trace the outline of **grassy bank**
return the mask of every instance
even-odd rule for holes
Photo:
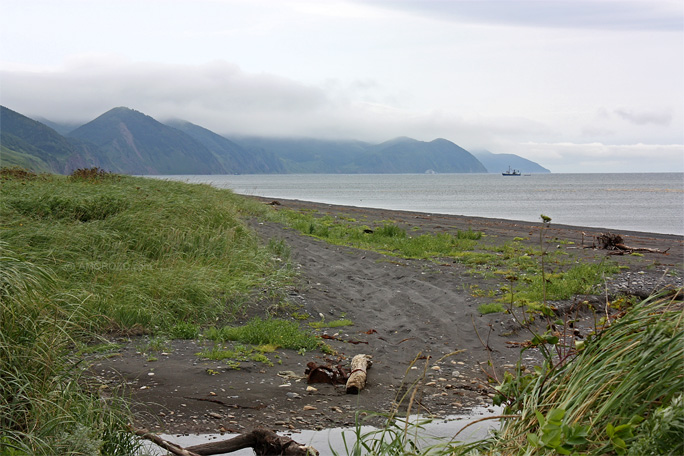
[[[0,454],[16,455],[87,454],[130,455],[136,445],[124,428],[129,418],[125,402],[90,390],[81,375],[79,351],[102,335],[162,334],[171,337],[196,337],[202,327],[223,326],[245,312],[245,304],[265,300],[277,302],[294,276],[277,242],[262,247],[243,221],[243,216],[260,212],[264,207],[224,191],[204,186],[112,175],[89,169],[71,176],[40,175],[4,168],[0,177],[0,243],[0,430]]]
[[[206,186],[111,175],[80,178],[44,175],[19,178],[5,176],[1,183],[3,196],[0,206],[2,237],[9,249],[22,259],[54,273],[58,298],[67,297],[82,309],[79,323],[100,331],[117,331],[127,333],[150,333],[171,330],[181,322],[190,321],[199,324],[216,321],[241,312],[245,302],[255,289],[274,291],[291,278],[291,272],[277,261],[274,251],[259,246],[255,235],[245,225],[241,217],[262,207],[230,193]]]

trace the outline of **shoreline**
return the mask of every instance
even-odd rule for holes
[[[501,277],[474,275],[468,266],[446,259],[437,261],[408,259],[332,244],[271,222],[253,220],[248,223],[264,244],[274,239],[286,243],[291,252],[289,261],[300,273],[296,284],[288,291],[287,307],[308,318],[300,323],[349,319],[353,325],[321,330],[333,338],[325,341],[335,353],[309,352],[301,353],[280,349],[271,355],[272,366],[250,361],[241,362],[239,368],[197,357],[206,342],[174,340],[155,363],[136,353],[136,340],[129,341],[116,357],[96,361],[92,369],[96,377],[125,383],[133,398],[139,424],[156,433],[179,434],[212,433],[239,433],[263,424],[277,431],[318,430],[354,425],[357,414],[373,423],[373,413],[405,410],[400,403],[414,381],[421,385],[412,413],[424,413],[438,418],[461,413],[477,406],[491,407],[494,394],[486,375],[501,377],[513,368],[520,356],[519,343],[530,339],[528,334],[518,328],[510,315],[499,313],[481,315],[477,307],[494,299],[482,291],[501,288]],[[278,211],[284,208],[376,226],[391,222],[417,234],[436,234],[471,229],[485,232],[484,243],[500,246],[518,238],[523,246],[539,248],[539,223],[379,209],[290,200],[250,196]],[[653,289],[668,284],[682,285],[683,236],[623,231],[626,244],[636,247],[670,249],[666,255],[656,254],[609,256],[626,269],[606,281],[605,290],[593,296],[582,296],[554,304],[565,310],[584,300],[600,307],[608,296],[649,294]],[[353,356],[361,353],[374,356],[366,387],[358,396],[346,394],[343,387],[326,384],[308,385],[303,379],[307,362],[347,366]],[[581,247],[582,237],[586,247],[600,230],[552,223],[544,235],[550,247],[579,261],[602,262],[609,252]],[[256,298],[238,324],[273,311],[275,303]],[[593,313],[583,312],[575,328],[585,335],[591,333],[594,323]],[[539,362],[534,350],[528,350],[522,361],[529,366]]]
[[[267,204],[276,201],[286,206],[312,210],[336,212],[355,212],[360,213],[371,211],[379,213],[394,214],[405,214],[405,217],[428,218],[435,220],[461,220],[457,225],[472,224],[474,228],[482,226],[487,227],[494,227],[498,226],[503,229],[534,229],[539,227],[541,222],[534,222],[511,219],[453,214],[414,211],[338,204],[295,199],[263,197],[254,195],[238,194],[241,196],[257,200]],[[610,232],[636,238],[650,238],[681,242],[684,249],[684,235],[641,231],[615,229],[611,228],[591,227],[567,224],[557,224],[552,221],[550,227],[569,232],[583,232],[593,235]]]

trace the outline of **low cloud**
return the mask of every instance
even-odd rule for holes
[[[673,117],[672,110],[652,111],[647,111],[637,112],[621,108],[614,110],[614,113],[623,119],[628,121],[633,124],[638,125],[647,125],[649,124],[666,126],[671,124]]]
[[[384,141],[399,136],[410,136],[422,140],[431,140],[441,136],[465,147],[487,147],[500,136],[525,138],[549,128],[540,123],[520,117],[470,117],[442,110],[417,111],[408,109],[392,101],[395,95],[388,91],[377,81],[369,79],[344,83],[330,79],[317,86],[270,74],[252,74],[229,62],[217,61],[201,65],[180,65],[127,61],[116,56],[86,55],[71,60],[62,67],[46,69],[24,68],[6,69],[0,72],[3,88],[2,104],[30,117],[39,117],[58,122],[85,123],[114,107],[123,106],[138,110],[159,120],[174,119],[186,120],[222,134],[275,136],[307,136],[332,139],[356,139],[374,142]]]
[[[501,24],[519,26],[554,27],[585,29],[586,28],[624,30],[682,30],[684,10],[676,2],[647,0],[620,1],[606,0],[549,0],[545,1],[533,0],[511,2],[486,0],[473,1],[411,0],[363,0],[364,5],[370,4],[387,9],[400,10],[449,21],[488,24]]]
[[[517,145],[519,149],[524,150],[523,155],[551,169],[555,172],[684,172],[684,145],[678,144],[635,144],[621,145],[597,143],[544,143],[528,142]]]

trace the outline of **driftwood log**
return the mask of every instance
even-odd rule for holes
[[[346,384],[346,393],[351,394],[357,394],[365,387],[367,376],[367,370],[372,366],[371,355],[360,354],[353,357],[351,364],[351,372]]]
[[[144,430],[132,430],[137,435],[151,441],[175,455],[182,456],[198,456],[222,454],[234,452],[246,448],[252,448],[257,456],[273,455],[294,456],[318,456],[319,452],[313,447],[302,445],[287,437],[278,435],[273,431],[263,428],[258,428],[248,433],[239,435],[233,438],[221,441],[205,443],[185,448],[178,446]]]
[[[622,237],[618,234],[607,233],[603,233],[595,237],[595,242],[593,246],[595,248],[614,251],[617,254],[637,252],[642,252],[666,254],[669,249],[663,250],[648,248],[638,248],[625,245]]]

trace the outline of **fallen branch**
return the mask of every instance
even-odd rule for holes
[[[147,440],[151,441],[157,445],[163,448],[173,454],[179,456],[199,456],[198,453],[194,453],[172,443],[167,441],[156,435],[148,432],[147,430],[139,429],[134,429],[129,426],[129,430],[140,437]]]
[[[625,244],[622,237],[618,234],[606,233],[602,233],[595,237],[596,242],[593,245],[594,248],[615,251],[615,254],[620,255],[624,253],[642,252],[663,254],[667,254],[669,248],[663,251],[664,250],[649,248],[644,248],[632,247]]]
[[[128,427],[131,431],[142,438],[149,440],[175,455],[180,456],[203,456],[229,453],[248,448],[252,448],[257,456],[268,455],[299,456],[318,456],[319,452],[315,448],[297,443],[289,437],[281,436],[270,430],[263,428],[258,428],[246,434],[240,434],[233,438],[221,441],[206,443],[184,448],[167,441],[158,436],[147,431]]]
[[[231,439],[217,442],[211,442],[188,447],[187,450],[193,452],[198,455],[211,455],[228,453],[247,448],[253,448],[257,456],[268,455],[305,456],[319,455],[319,453],[315,448],[297,443],[289,437],[281,436],[270,430],[263,428],[258,428],[246,434],[241,434]]]

